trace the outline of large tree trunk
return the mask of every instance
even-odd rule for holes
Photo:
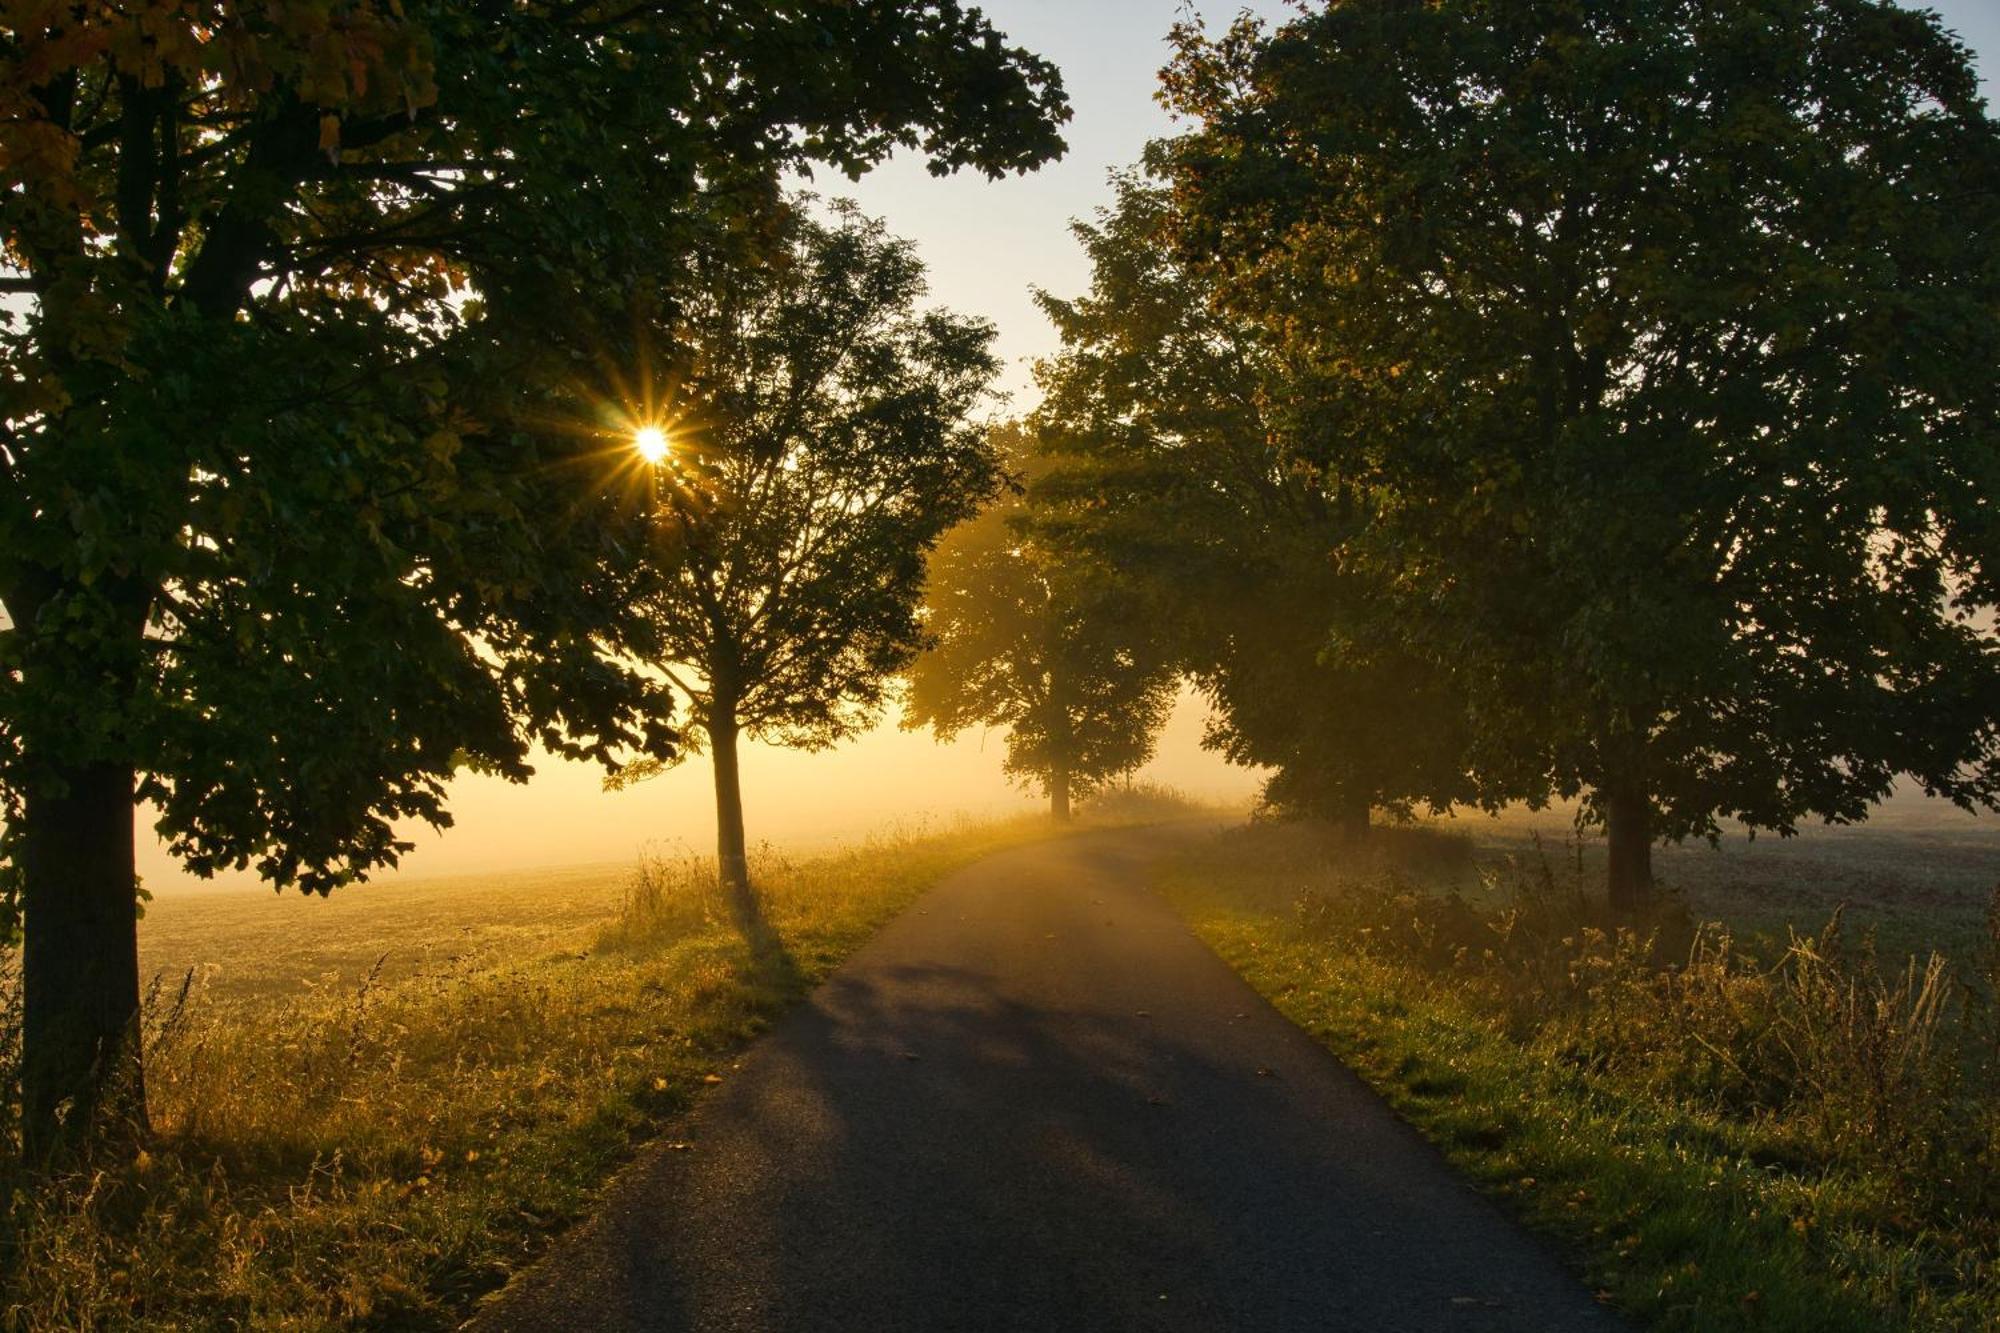
[[[133,817],[134,774],[130,768],[100,763],[62,773],[64,790],[35,789],[26,796],[21,831],[24,918],[22,1087],[24,1148],[31,1159],[79,1142],[98,1124],[114,1133],[144,1131],[144,1099],[139,1046],[139,991]]]
[[[717,707],[708,721],[716,795],[718,867],[719,878],[736,923],[748,938],[757,939],[766,928],[750,882],[738,760],[738,727],[732,710]]]
[[[1650,800],[1642,788],[1635,785],[1619,785],[1606,791],[1605,808],[1609,849],[1608,884],[1610,906],[1616,915],[1631,917],[1643,915],[1652,905],[1654,885],[1651,856],[1653,840]]]
[[[1068,822],[1072,819],[1070,775],[1066,768],[1057,767],[1050,774],[1047,790],[1053,819],[1057,822]]]

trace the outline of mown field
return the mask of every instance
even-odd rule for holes
[[[1061,831],[1042,817],[911,830],[808,858],[764,854],[753,868],[783,952],[753,955],[730,926],[708,864],[692,858],[531,874],[385,884],[310,903],[253,890],[162,893],[142,923],[142,957],[157,982],[146,1013],[151,1134],[141,1156],[83,1161],[57,1182],[0,1179],[9,1206],[0,1221],[0,1328],[452,1328],[587,1208],[635,1145],[668,1131],[704,1087],[728,1078],[733,1055],[884,922],[945,874],[997,849]],[[1074,828],[1158,818],[1175,807],[1146,797],[1086,813]],[[0,1023],[0,1060],[18,1054],[18,1009]]]
[[[176,982],[192,968],[205,999],[218,1002],[287,997],[312,989],[351,992],[379,966],[378,982],[390,984],[483,960],[531,958],[539,951],[574,953],[589,946],[593,931],[618,912],[635,873],[629,861],[542,870],[405,879],[352,886],[319,900],[257,887],[177,887],[163,892],[147,905],[140,929],[141,975]]]
[[[1847,826],[1808,825],[1792,838],[1729,836],[1712,845],[1697,841],[1655,849],[1655,870],[1664,888],[1699,919],[1720,921],[1768,943],[1782,942],[1791,926],[1816,931],[1836,908],[1843,908],[1852,926],[1876,930],[1885,952],[1907,953],[1939,948],[1964,954],[1981,938],[1993,890],[2000,884],[2000,818],[1969,815],[1944,803],[1904,798],[1885,805],[1866,824]],[[1592,886],[1602,879],[1602,839],[1577,837],[1568,807],[1536,812],[1513,808],[1494,818],[1471,816],[1425,824],[1431,831],[1462,836],[1468,842],[1475,871],[1469,882],[1475,889],[1488,880],[1504,889],[1506,864],[1542,855],[1562,871],[1574,869],[1580,849],[1583,881]]]
[[[1350,1063],[1468,1174],[1563,1248],[1605,1298],[1649,1325],[1668,1329],[1981,1330],[2000,1327],[2000,954],[2000,825],[1915,806],[1863,828],[1664,850],[1656,865],[1672,891],[1655,926],[1622,932],[1587,897],[1601,881],[1601,848],[1575,839],[1560,811],[1382,831],[1361,851],[1310,825],[1263,825],[1237,831],[1159,867],[1159,882],[1201,935],[1281,1009]]]

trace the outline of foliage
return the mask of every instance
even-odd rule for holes
[[[1129,776],[1098,786],[1079,807],[1079,820],[1086,825],[1144,825],[1182,819],[1201,812],[1204,808],[1181,790],[1168,785],[1143,779],[1134,779]]]
[[[1989,1203],[2000,1186],[2000,1073],[1978,1004],[1938,953],[1892,965],[1835,919],[1769,952],[1748,948],[1726,925],[1673,920],[1639,933],[1585,897],[1579,871],[1558,871],[1537,855],[1469,884],[1465,859],[1439,858],[1430,834],[1408,833],[1359,862],[1310,830],[1263,828],[1232,836],[1170,873],[1174,894],[1208,939],[1293,1016],[1347,1057],[1476,1176],[1568,1242],[1624,1307],[1665,1327],[1952,1328],[1980,1326],[2000,1310],[2000,1238]]]
[[[1368,485],[1378,507],[1354,555],[1381,570],[1415,632],[1468,683],[1474,768],[1490,792],[1531,796],[1584,791],[1619,843],[1642,854],[1653,836],[1712,835],[1723,818],[1784,831],[1809,814],[1858,820],[1901,772],[1955,801],[1990,805],[2000,793],[1999,656],[1985,614],[1997,600],[1989,496],[2000,473],[1992,365],[2000,345],[1998,135],[1965,51],[1930,14],[1863,0],[1780,0],[1758,5],[1342,0],[1266,33],[1247,20],[1214,39],[1183,27],[1166,97],[1195,127],[1166,149],[1180,253],[1213,266],[1230,301],[1308,370],[1327,465]],[[1630,889],[1650,879],[1641,858],[1624,862]]]
[[[1301,442],[1325,426],[1304,418],[1290,367],[1255,327],[1216,308],[1216,285],[1202,269],[1176,262],[1169,245],[1170,202],[1158,186],[1125,174],[1115,179],[1117,203],[1073,230],[1092,262],[1092,289],[1079,299],[1039,298],[1063,339],[1062,350],[1037,368],[1045,399],[1035,418],[1047,461],[1033,497],[1036,528],[1069,559],[1084,560],[1150,607],[1156,637],[1217,705],[1208,743],[1236,763],[1275,769],[1264,796],[1272,807],[1365,820],[1368,807],[1442,806],[1464,795],[1458,712],[1446,671],[1406,646],[1382,590],[1343,558],[1343,549],[1372,519],[1360,487],[1308,459]]]
[[[756,207],[780,169],[814,157],[853,171],[919,139],[941,167],[1025,168],[1053,153],[1062,97],[1046,64],[991,43],[984,22],[949,5],[862,11],[842,4],[735,5],[686,32],[645,11],[527,4],[494,15],[457,5],[315,4],[247,15],[203,5],[9,9],[6,91],[6,258],[27,307],[10,314],[5,339],[5,540],[7,785],[16,796],[38,771],[103,757],[138,766],[176,844],[200,871],[255,858],[273,879],[323,889],[395,853],[388,818],[443,818],[438,781],[466,760],[518,775],[526,738],[599,755],[647,739],[648,710],[588,644],[606,615],[588,561],[603,540],[596,511],[577,516],[561,449],[474,414],[520,369],[524,326],[542,347],[648,246],[672,253],[704,210]]]
[[[642,393],[637,420],[666,435],[667,449],[647,479],[654,542],[636,603],[653,638],[656,663],[692,704],[692,722],[711,749],[716,781],[719,866],[747,932],[765,933],[749,883],[737,748],[739,733],[800,748],[822,749],[875,720],[888,677],[908,663],[921,644],[917,610],[926,555],[944,531],[976,511],[998,486],[997,466],[982,429],[968,422],[996,371],[989,324],[918,307],[926,286],[916,250],[842,202],[823,223],[811,215],[817,201],[805,196],[786,205],[771,248],[752,256],[704,255],[697,288],[656,339],[669,349],[660,367],[643,341],[634,355],[666,388]],[[666,761],[651,757],[614,774],[612,786],[657,774]]]
[[[251,8],[155,0],[81,8],[17,0],[0,9],[0,284],[17,298],[0,323],[0,812],[6,823],[3,925],[26,913],[29,1070],[41,1123],[123,1057],[137,995],[125,912],[134,886],[126,840],[135,796],[158,807],[160,832],[198,874],[253,863],[271,881],[325,892],[399,856],[398,818],[446,822],[442,784],[464,766],[523,778],[531,744],[598,760],[671,751],[665,700],[625,663],[646,631],[623,614],[643,520],[581,431],[576,372],[608,318],[683,278],[683,255],[723,237],[754,237],[785,173],[818,160],[857,173],[899,146],[922,147],[937,169],[1024,170],[1055,154],[1066,109],[1055,72],[954,2],[863,7],[823,0],[745,0],[687,15],[598,3],[323,0]]]
[[[968,422],[996,371],[988,323],[917,308],[926,288],[915,248],[839,203],[825,222],[813,220],[807,198],[790,208],[781,252],[761,262],[703,274],[703,292],[661,338],[671,390],[668,460],[658,469],[656,503],[664,544],[658,588],[647,588],[643,606],[677,686],[692,699],[694,726],[738,725],[755,738],[812,750],[828,746],[875,719],[887,677],[908,663],[920,644],[917,608],[926,553],[943,532],[977,511],[999,486],[997,465],[983,429]]]
[[[948,738],[975,724],[1007,727],[1006,771],[1020,781],[1040,783],[1058,818],[1068,818],[1071,793],[1086,795],[1108,779],[1143,765],[1172,705],[1175,677],[1156,649],[1141,609],[1117,587],[1048,547],[1026,526],[1026,499],[1019,489],[945,537],[932,562],[924,626],[932,641],[910,669],[902,725]],[[1034,467],[1029,434],[1017,424],[999,429],[997,444],[1015,468]]]

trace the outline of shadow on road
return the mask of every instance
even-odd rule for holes
[[[1454,1177],[1439,1158],[1315,1043],[1266,1006],[1143,887],[1144,837],[1095,835],[1005,854],[951,879],[813,994],[699,1110],[685,1151],[660,1153],[625,1182],[603,1218],[484,1326],[613,1329],[1604,1329],[1614,1324],[1536,1243]]]

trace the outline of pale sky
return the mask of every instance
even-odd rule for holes
[[[1169,27],[1189,7],[1170,0],[989,0],[982,7],[1009,37],[1060,66],[1075,109],[1066,158],[1029,177],[988,182],[971,175],[935,180],[916,158],[898,159],[855,184],[828,173],[814,184],[822,193],[852,197],[917,244],[929,267],[936,302],[995,321],[1012,411],[1031,405],[1028,363],[1053,350],[1056,339],[1029,297],[1033,286],[1073,295],[1087,284],[1088,270],[1066,226],[1108,200],[1107,173],[1134,162],[1146,141],[1171,127],[1152,97]],[[712,852],[712,796],[706,760],[697,756],[675,771],[624,793],[602,793],[596,768],[545,760],[525,787],[474,777],[453,784],[454,829],[440,837],[418,826],[404,873],[425,875],[629,860],[650,844]],[[750,746],[744,757],[744,798],[751,841],[798,847],[857,837],[895,823],[1029,808],[999,774],[1004,738],[974,734],[947,748],[888,725],[835,750],[811,756]],[[1146,775],[1206,797],[1247,801],[1257,780],[1199,749],[1203,709],[1190,697],[1177,712]],[[2000,0],[1939,0],[1937,11],[1979,54],[1989,96],[2000,60]],[[143,833],[140,872],[155,889],[187,881]],[[1286,11],[1280,0],[1262,0],[1246,8],[1273,19]],[[1197,4],[1214,21],[1227,21],[1239,5]]]

